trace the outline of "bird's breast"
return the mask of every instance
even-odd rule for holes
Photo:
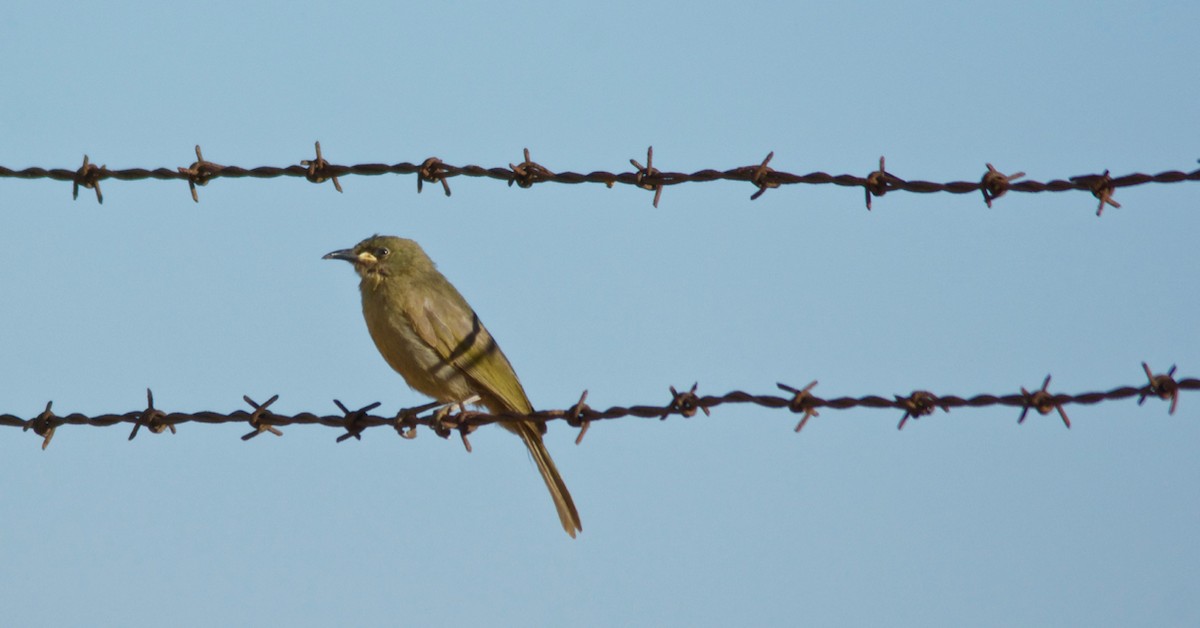
[[[363,295],[363,314],[370,335],[379,351],[389,365],[401,375],[410,387],[439,401],[450,402],[461,401],[473,394],[464,375],[440,355],[438,351],[418,335],[410,319],[404,312],[401,299],[391,299],[387,294],[372,290],[364,286]]]

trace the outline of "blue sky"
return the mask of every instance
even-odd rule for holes
[[[546,441],[579,507],[585,532],[574,542],[563,534],[533,466],[517,439],[494,427],[473,436],[474,454],[428,433],[407,442],[382,429],[338,445],[333,429],[297,427],[242,443],[245,425],[183,425],[177,435],[127,437],[125,428],[61,428],[47,452],[30,433],[0,432],[0,602],[11,625],[796,625],[1195,625],[1200,622],[1198,398],[1184,394],[1173,417],[1159,400],[1070,407],[1071,431],[1052,415],[1017,424],[1012,408],[937,413],[896,432],[896,411],[825,411],[797,436],[790,413],[732,406],[686,421],[614,421],[595,426],[580,447],[565,424],[552,425]],[[749,202],[752,186],[728,182],[673,186],[654,209],[648,192],[629,187],[540,185],[530,190],[458,177],[452,196],[391,176],[343,178],[344,194],[298,179],[214,181],[194,205],[183,182],[104,182],[105,204],[63,182],[1,180],[0,411],[33,417],[52,398],[58,412],[121,412],[139,408],[149,386],[163,410],[238,410],[244,393],[286,412],[336,412],[331,399],[392,410],[423,403],[378,356],[363,326],[351,269],[319,258],[377,231],[417,238],[483,318],[513,363],[536,407],[568,407],[585,388],[594,407],[668,401],[670,384],[714,394],[820,380],[819,395],[1008,393],[1053,374],[1052,390],[1075,393],[1141,383],[1140,361],[1190,377],[1200,372],[1197,184],[1124,188],[1101,219],[1088,193],[1010,194],[987,210],[978,196],[889,194],[864,211],[861,189],[791,185]],[[1115,174],[1195,169],[1200,152],[1196,3],[871,3],[758,5],[366,4],[353,9],[301,4],[19,3],[0,22],[0,165],[76,168],[84,155],[111,168],[188,166],[198,143],[212,162],[285,166],[310,157],[315,139],[334,163],[443,161],[498,166],[520,161],[522,147],[551,170],[625,170],[653,144],[658,168],[679,171],[752,165],[773,149],[779,170],[867,174],[884,154],[896,176],[942,181],[978,179],[986,162],[1042,180],[1111,170]]]

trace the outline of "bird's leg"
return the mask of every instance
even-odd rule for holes
[[[472,395],[457,404],[459,408],[459,413],[466,412],[466,405],[480,402],[482,398],[478,395]],[[474,431],[478,427],[474,425],[466,426],[463,435],[465,440],[465,435]]]

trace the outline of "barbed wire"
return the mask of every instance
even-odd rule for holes
[[[878,169],[863,176],[849,174],[833,175],[818,171],[803,175],[775,170],[769,166],[775,152],[769,153],[760,163],[726,170],[705,169],[690,173],[663,171],[654,166],[653,147],[648,148],[645,166],[635,159],[628,160],[637,170],[629,172],[556,172],[531,160],[529,148],[524,149],[524,161],[506,167],[454,166],[434,156],[417,163],[338,165],[330,163],[322,156],[320,143],[316,141],[316,158],[285,167],[262,166],[253,168],[221,165],[204,159],[199,145],[195,146],[196,160],[189,167],[108,169],[106,165],[96,166],[86,154],[79,169],[33,167],[16,170],[0,165],[0,178],[47,179],[72,182],[74,199],[82,188],[94,190],[98,202],[103,203],[100,182],[110,179],[128,181],[154,179],[187,181],[194,202],[200,202],[196,188],[218,178],[252,178],[303,177],[316,184],[331,181],[338,192],[343,192],[339,178],[350,175],[416,174],[418,194],[426,183],[439,183],[447,197],[452,195],[448,179],[459,176],[488,178],[527,188],[547,181],[567,184],[600,183],[612,188],[615,184],[631,185],[654,192],[653,205],[657,208],[664,187],[685,183],[724,180],[749,182],[758,189],[749,198],[754,201],[770,189],[799,184],[817,185],[824,184],[863,188],[867,210],[872,209],[872,198],[897,190],[919,193],[947,192],[952,194],[981,193],[987,207],[1010,191],[1034,193],[1042,192],[1089,191],[1099,202],[1096,214],[1101,215],[1105,206],[1122,207],[1113,197],[1116,189],[1151,183],[1171,183],[1200,180],[1200,169],[1189,172],[1174,170],[1152,174],[1134,173],[1112,178],[1109,171],[1047,181],[1023,180],[1024,172],[1005,174],[989,164],[979,181],[953,181],[945,183],[903,179],[886,170],[884,157],[880,157]]]
[[[1200,390],[1200,379],[1186,378],[1176,381],[1174,364],[1166,373],[1155,374],[1145,362],[1141,363],[1148,383],[1138,386],[1122,386],[1105,392],[1053,393],[1048,388],[1052,378],[1047,374],[1040,388],[1001,395],[981,394],[966,398],[920,390],[905,395],[822,398],[812,393],[818,382],[814,381],[800,389],[779,382],[777,387],[791,396],[755,395],[736,390],[719,396],[699,396],[697,384],[681,392],[670,386],[671,400],[663,405],[613,406],[603,411],[587,405],[587,390],[569,409],[537,411],[526,415],[494,414],[464,410],[461,404],[431,403],[401,410],[393,417],[370,414],[382,404],[377,402],[352,410],[338,400],[333,401],[342,414],[320,415],[308,412],[291,415],[273,413],[269,407],[280,398],[277,394],[260,404],[248,396],[242,397],[251,409],[228,412],[166,412],[156,408],[152,392],[147,390],[147,408],[118,414],[85,415],[78,412],[59,417],[52,412],[53,402],[48,402],[41,413],[26,420],[11,414],[0,414],[0,426],[17,427],[40,436],[45,450],[60,425],[110,426],[120,424],[133,424],[128,440],[135,438],[143,426],[156,435],[168,430],[175,434],[177,425],[185,423],[247,423],[252,430],[241,438],[247,441],[267,431],[282,437],[281,427],[293,425],[321,425],[345,430],[336,440],[359,439],[367,428],[389,426],[405,438],[415,438],[418,426],[426,426],[445,439],[457,431],[468,452],[472,449],[467,435],[482,424],[531,419],[543,421],[563,420],[580,430],[575,442],[579,445],[592,422],[629,417],[664,420],[674,415],[688,418],[725,404],[751,404],[768,409],[785,409],[802,416],[793,431],[799,432],[822,409],[843,410],[853,408],[895,409],[904,411],[897,427],[901,429],[909,422],[934,413],[939,408],[945,412],[962,407],[1008,406],[1022,409],[1017,422],[1023,423],[1031,409],[1044,416],[1056,411],[1066,428],[1072,427],[1064,407],[1071,404],[1089,405],[1137,396],[1139,406],[1150,396],[1169,401],[1169,414],[1175,414],[1180,390]]]

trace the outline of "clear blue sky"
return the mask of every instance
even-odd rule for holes
[[[1184,395],[1173,418],[1159,399],[1069,408],[1073,429],[1038,414],[1019,427],[1012,408],[937,413],[896,432],[897,411],[826,411],[797,436],[790,413],[732,406],[688,421],[617,421],[595,426],[579,448],[568,426],[554,424],[546,440],[581,510],[584,534],[568,539],[519,440],[493,427],[474,436],[474,454],[428,433],[408,442],[383,429],[338,445],[330,428],[298,427],[243,443],[244,425],[196,426],[126,442],[127,428],[61,428],[46,452],[29,432],[0,430],[0,603],[7,626],[357,625],[951,625],[1200,625],[1200,396]],[[752,204],[746,183],[690,184],[667,189],[657,210],[645,190],[544,184],[528,191],[489,180],[454,179],[452,197],[393,176],[344,178],[345,194],[298,179],[214,181],[193,205],[184,182],[105,182],[105,205],[61,182],[0,180],[0,411],[34,416],[50,398],[59,412],[136,410],[151,386],[161,409],[230,411],[278,392],[280,412],[335,412],[331,399],[393,410],[425,402],[380,360],[363,326],[351,268],[319,257],[378,231],[417,238],[481,315],[512,361],[537,407],[568,407],[586,387],[594,406],[665,402],[669,385],[764,393],[819,378],[821,395],[1012,392],[1053,373],[1053,390],[1079,393],[1141,382],[1140,362],[1200,375],[1200,184],[1154,185],[1122,190],[1101,219],[1088,193],[1010,194],[989,211],[977,196],[889,194],[865,212],[860,189],[806,186],[773,190]],[[111,168],[189,165],[195,143],[218,164],[289,165],[309,157],[316,139],[334,163],[442,160],[496,166],[519,161],[523,147],[551,170],[624,170],[653,143],[658,167],[682,171],[753,164],[773,149],[779,170],[868,173],[882,153],[898,177],[977,180],[986,162],[1042,180],[1096,172],[1194,170],[1200,156],[1197,3],[824,3],[647,5],[643,3],[399,5],[84,3],[18,2],[0,22],[0,165],[77,168],[84,152]]]

